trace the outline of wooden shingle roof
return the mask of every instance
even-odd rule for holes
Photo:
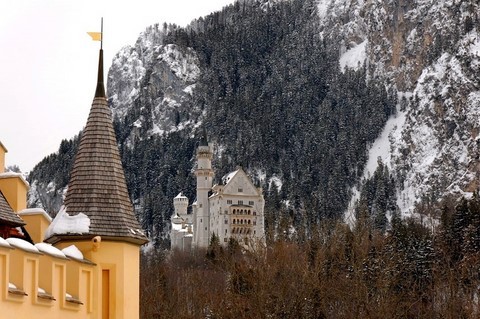
[[[64,203],[67,212],[70,216],[82,213],[88,216],[90,220],[89,233],[80,235],[64,234],[57,234],[46,241],[53,242],[63,239],[74,238],[90,238],[98,235],[114,240],[120,240],[142,244],[148,241],[143,233],[135,216],[133,207],[129,197],[112,121],[112,116],[103,89],[103,73],[100,77],[102,65],[102,51],[100,51],[99,78],[96,92],[87,122],[83,132],[72,170]]]
[[[16,214],[8,203],[4,196],[2,192],[0,190],[0,225],[7,225],[12,227],[16,227],[25,225],[25,222]]]

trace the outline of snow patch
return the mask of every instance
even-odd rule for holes
[[[89,232],[90,220],[86,214],[80,213],[76,215],[72,216],[68,215],[67,211],[65,206],[62,207],[57,215],[47,229],[45,234],[45,238],[49,238],[57,234],[83,234]]]
[[[10,237],[5,240],[12,246],[16,248],[19,248],[26,251],[35,253],[39,253],[39,251],[35,246],[28,242],[24,240],[23,239]]]
[[[62,251],[55,247],[50,244],[46,243],[38,243],[34,245],[40,252],[45,253],[49,255],[61,258],[66,258],[65,254]]]
[[[5,247],[11,247],[10,245],[4,238],[0,237],[0,246]]]
[[[342,71],[345,71],[346,67],[356,70],[362,66],[366,59],[366,48],[368,41],[366,40],[361,43],[348,50],[342,54],[339,60],[340,66]]]
[[[73,259],[83,260],[84,258],[83,254],[75,245],[71,245],[67,247],[61,250],[67,257],[75,258]]]

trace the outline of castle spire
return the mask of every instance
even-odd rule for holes
[[[64,203],[67,214],[71,216],[83,213],[89,218],[90,223],[88,233],[77,234],[60,230],[51,230],[52,237],[45,239],[53,243],[61,240],[78,239],[86,239],[100,236],[114,240],[126,241],[138,244],[142,244],[148,241],[143,233],[135,216],[133,206],[129,197],[115,133],[113,126],[111,111],[108,106],[103,83],[103,51],[101,48],[98,73],[98,81],[95,95],[87,122],[82,134],[80,143],[70,175],[70,179]]]
[[[99,64],[98,68],[97,85],[95,95],[95,97],[101,97],[106,98],[105,90],[104,86],[103,65],[103,18],[102,16],[101,22],[101,26],[100,39],[101,45],[99,53]]]

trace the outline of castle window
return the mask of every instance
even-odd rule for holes
[[[226,218],[224,221],[225,224],[228,224],[228,220]]]
[[[236,214],[236,210],[234,208],[233,213],[234,214]]]
[[[253,215],[256,216],[256,211],[255,212],[254,210]]]
[[[249,205],[252,206],[254,205],[254,201],[249,201]]]
[[[227,234],[228,230],[226,228],[225,230],[225,234]]]
[[[224,242],[227,242],[227,238],[224,238]]]
[[[243,200],[238,200],[238,204],[241,205],[243,205]]]
[[[238,188],[238,192],[243,192],[243,188]]]
[[[202,219],[200,219],[201,224],[202,223]]]
[[[232,204],[232,200],[227,200],[227,204]]]

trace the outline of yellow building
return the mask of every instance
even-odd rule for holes
[[[99,318],[134,319],[139,317],[139,262],[140,246],[148,242],[135,217],[133,207],[129,198],[103,82],[103,50],[100,51],[97,87],[89,115],[70,176],[70,180],[63,207],[53,221],[42,209],[26,209],[26,196],[29,186],[20,174],[4,172],[6,147],[0,143],[0,318]]]

